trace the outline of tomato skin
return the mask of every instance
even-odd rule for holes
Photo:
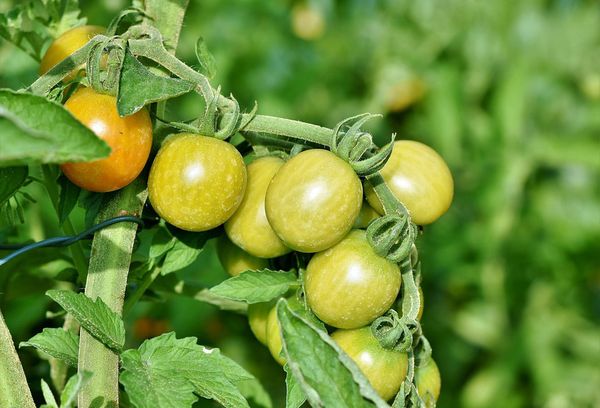
[[[425,365],[416,367],[415,374],[415,381],[419,395],[424,401],[426,407],[434,407],[439,397],[441,388],[441,379],[439,370],[434,360],[432,359]]]
[[[245,271],[250,270],[260,270],[268,267],[268,260],[256,257],[249,254],[234,244],[227,237],[223,236],[217,240],[217,255],[223,267],[228,274],[232,276],[236,276]]]
[[[67,31],[57,38],[52,43],[45,53],[40,63],[39,74],[43,75],[56,65],[83,46],[92,38],[98,34],[102,34],[106,31],[103,27],[97,26],[86,25],[77,27]],[[64,79],[69,80],[75,78],[76,72],[73,72]]]
[[[362,200],[362,185],[350,165],[329,151],[320,149],[313,149],[299,153],[282,166],[269,185],[266,197],[266,212],[269,222],[277,234],[287,246],[297,251],[310,253],[324,250],[336,244],[349,232],[360,211]]]
[[[89,88],[80,87],[67,101],[64,106],[77,119],[93,131],[98,137],[106,142],[112,149],[110,157],[90,162],[75,162],[62,164],[61,168],[66,177],[72,182],[83,189],[96,192],[108,192],[117,190],[131,183],[142,171],[148,159],[152,144],[152,124],[147,110],[143,109],[128,117],[120,117],[117,111],[116,98],[108,95],[100,94]]]
[[[224,225],[226,233],[230,240],[250,254],[262,258],[274,258],[285,254],[291,251],[281,240],[273,230],[267,218],[265,210],[265,198],[268,186],[273,177],[284,163],[282,159],[273,156],[258,158],[247,166],[248,180],[246,191],[243,199],[237,210]]]
[[[431,224],[447,211],[453,199],[453,178],[447,165],[439,154],[429,147],[420,142],[404,140],[395,142],[392,153],[388,161],[380,172],[381,175],[392,192],[406,207],[410,213],[413,222],[419,225]],[[384,210],[371,185],[364,186],[368,203],[378,212],[383,215]]]
[[[275,302],[265,302],[261,303],[257,303],[248,305],[248,320],[251,330],[256,338],[264,345],[268,345],[267,343],[268,339],[267,332],[268,319],[270,315],[270,312],[273,308]]]
[[[148,183],[149,199],[156,212],[169,223],[181,229],[191,231],[206,231],[221,225],[231,217],[242,201],[247,182],[246,167],[240,154],[230,143],[213,138],[187,133],[180,133],[167,138],[160,149],[151,167]]]
[[[382,399],[389,400],[395,396],[406,376],[408,367],[407,354],[397,351],[383,348],[371,332],[370,326],[366,326],[358,329],[346,330],[338,330],[331,334],[332,338],[340,347],[359,367],[372,386]]]
[[[282,347],[282,339],[280,329],[280,327],[277,316],[277,311],[274,305],[270,310],[267,319],[266,333],[267,341],[267,345],[271,354],[276,361],[281,365],[285,365],[286,361],[281,355]]]
[[[364,230],[353,230],[339,243],[333,247],[317,254],[311,259],[304,275],[305,282],[304,287],[308,304],[317,317],[329,325],[337,328],[350,329],[365,326],[384,313],[392,306],[399,292],[401,284],[401,274],[396,264],[377,255],[369,244]]]
[[[368,203],[367,201],[363,201],[359,214],[354,223],[353,228],[360,229],[366,229],[370,222],[374,220],[380,216]]]

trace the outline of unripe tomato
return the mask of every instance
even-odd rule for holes
[[[367,201],[363,201],[361,209],[358,216],[355,221],[353,227],[359,229],[364,229],[368,226],[370,222],[379,217],[379,213],[378,213],[369,205]]]
[[[217,241],[217,255],[225,271],[232,276],[236,276],[245,271],[250,270],[260,270],[268,267],[268,260],[256,257],[249,254],[234,244],[226,237],[222,236]]]
[[[384,313],[392,306],[398,294],[401,284],[401,274],[396,264],[376,254],[368,242],[364,230],[353,230],[340,243],[329,249],[313,256],[304,275],[305,283],[304,288],[308,304],[319,319],[336,328],[350,329],[365,326]]]
[[[257,303],[248,305],[248,319],[251,330],[256,338],[263,344],[267,346],[267,328],[268,320],[271,309],[273,309],[274,303],[272,302],[265,302],[261,303]]]
[[[108,192],[120,189],[133,181],[143,169],[149,156],[152,143],[152,124],[147,110],[143,109],[130,116],[120,117],[117,111],[116,98],[112,96],[97,93],[91,88],[80,87],[67,101],[64,106],[72,115],[89,128],[101,139],[105,141],[112,149],[110,157],[90,162],[82,162],[64,163],[61,168],[66,177],[72,182],[83,189],[98,192]]]
[[[83,46],[92,38],[96,35],[104,33],[105,29],[103,27],[86,25],[84,26],[76,27],[64,33],[55,40],[52,43],[44,55],[40,63],[39,74],[43,75],[56,65]],[[68,80],[73,79],[76,73],[74,72],[64,79]]]
[[[248,180],[246,191],[243,200],[235,213],[225,224],[225,230],[230,240],[250,254],[263,258],[274,258],[285,254],[291,251],[281,240],[273,230],[267,218],[265,210],[265,198],[268,186],[273,177],[284,163],[282,159],[275,157],[263,157],[254,161],[247,166]]]
[[[289,248],[302,252],[318,252],[333,246],[343,238],[350,230],[359,213],[362,202],[362,185],[350,165],[328,150],[312,149],[300,153],[284,164],[272,180],[268,188],[266,198],[266,212],[269,222],[277,234]]]
[[[325,20],[321,11],[314,6],[308,3],[297,3],[292,9],[291,18],[292,16],[292,30],[296,36],[305,40],[315,40],[321,37],[325,30]]]
[[[453,178],[447,165],[439,154],[429,147],[419,142],[405,140],[395,142],[391,156],[381,171],[381,175],[392,192],[406,207],[410,213],[413,222],[419,225],[425,225],[433,222],[446,212],[452,202],[453,194]],[[365,189],[367,199],[370,205],[382,215],[384,210],[370,183]]]
[[[417,317],[418,320],[420,321],[422,317],[424,308],[424,295],[422,290],[420,286],[419,285],[418,290],[420,298],[420,302],[419,309]]]
[[[381,346],[379,342],[373,335],[369,326],[351,330],[338,330],[332,333],[331,337],[340,347],[357,365],[361,370],[372,386],[382,399],[389,400],[396,395],[407,374],[408,363],[407,354],[398,351],[386,349]]]
[[[425,407],[434,407],[439,397],[441,386],[441,379],[439,370],[434,360],[432,359],[425,365],[416,367],[415,374],[415,381],[418,393],[425,403]]]
[[[286,361],[280,354],[282,350],[282,339],[280,327],[277,315],[276,301],[274,302],[268,314],[266,331],[267,343],[269,350],[276,361],[283,366]],[[304,308],[302,304],[295,296],[287,298],[288,306],[292,311],[303,312]],[[314,316],[305,316],[313,321]]]
[[[242,201],[246,186],[246,167],[240,154],[230,143],[213,138],[187,133],[182,133],[166,138],[151,167],[148,183],[149,199],[156,212],[169,223],[181,229],[192,231],[204,231],[212,229],[224,223],[236,210]]]

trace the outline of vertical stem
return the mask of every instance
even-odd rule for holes
[[[0,311],[0,407],[6,407],[35,408],[30,389],[29,389],[23,368],[16,352],[12,338],[4,320],[2,313]]]
[[[85,294],[92,299],[99,297],[115,312],[120,315],[122,310],[125,291],[137,225],[133,223],[119,223],[97,232],[92,243],[90,263],[86,284]],[[93,375],[90,380],[81,390],[78,401],[80,407],[89,407],[93,402],[102,406],[117,407],[119,399],[118,377],[119,373],[119,356],[82,329],[80,336],[79,359],[78,372],[90,371]],[[113,195],[106,204],[100,214],[100,221],[120,215],[132,215],[139,216],[147,197],[144,180],[138,179],[131,184]]]

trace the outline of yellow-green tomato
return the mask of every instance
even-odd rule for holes
[[[242,201],[247,181],[246,167],[240,154],[231,144],[214,138],[187,133],[170,136],[161,147],[151,167],[148,183],[149,199],[156,212],[169,223],[181,229],[192,231],[206,231],[221,225],[231,217]]]
[[[428,363],[423,366],[416,367],[415,374],[415,381],[418,393],[425,403],[425,407],[434,407],[439,397],[441,388],[441,379],[439,370],[434,360],[430,359]]]
[[[45,53],[40,63],[39,74],[43,75],[56,65],[61,62],[83,46],[92,38],[98,34],[104,33],[105,28],[97,26],[85,25],[68,30],[56,39],[52,43]],[[75,75],[75,71],[65,78],[68,80],[73,79]]]
[[[369,205],[367,201],[363,201],[359,214],[354,223],[353,228],[357,228],[364,229],[369,225],[369,223],[379,217],[379,213],[378,213]]]
[[[245,195],[238,209],[225,224],[225,230],[230,240],[247,252],[255,256],[265,258],[274,258],[285,254],[291,251],[276,234],[269,223],[265,210],[265,198],[268,186],[273,177],[284,163],[282,159],[275,157],[263,157],[254,161],[247,166],[248,180]]]
[[[407,354],[397,351],[383,348],[378,341],[373,335],[369,326],[351,330],[338,330],[332,333],[331,337],[350,358],[355,362],[372,386],[382,399],[389,400],[395,396],[406,376],[408,365]]]
[[[281,356],[282,346],[282,341],[279,322],[277,316],[276,306],[271,308],[268,315],[266,329],[267,345],[269,350],[274,359],[281,365],[285,365],[286,360]]]
[[[282,166],[269,185],[266,196],[266,212],[269,222],[277,234],[289,248],[302,252],[317,252],[331,247],[341,240],[350,230],[359,213],[362,202],[362,184],[349,164],[328,150],[313,149],[299,153]]]
[[[431,224],[447,211],[453,199],[453,178],[447,165],[441,156],[431,148],[419,142],[406,140],[394,142],[392,154],[380,173],[393,194],[404,204],[410,213],[413,222],[419,225]],[[365,189],[367,199],[372,207],[382,215],[384,211],[382,205],[371,186],[367,182]]]
[[[269,316],[269,313],[273,307],[274,303],[272,302],[265,302],[261,303],[257,303],[248,305],[248,319],[251,330],[256,338],[263,344],[267,346],[267,324]]]
[[[226,237],[222,235],[217,242],[217,255],[225,271],[232,276],[236,276],[245,271],[250,270],[260,270],[268,267],[268,260],[256,257],[249,254],[234,244]]]
[[[337,328],[350,329],[365,326],[384,313],[392,306],[399,292],[401,284],[401,274],[396,264],[376,254],[368,243],[365,230],[353,230],[343,240],[333,247],[313,256],[304,275],[305,283],[304,287],[308,304],[317,317],[327,324]]]
[[[418,287],[418,291],[420,298],[420,303],[417,318],[420,321],[422,317],[424,308],[424,295],[422,290],[420,286]]]

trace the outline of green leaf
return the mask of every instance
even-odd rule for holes
[[[77,203],[81,190],[80,188],[76,186],[72,183],[62,174],[58,181],[60,188],[60,194],[59,198],[58,207],[59,223],[62,225],[69,215]]]
[[[291,310],[286,299],[280,299],[277,304],[277,312],[282,334],[283,351],[291,371],[306,395],[309,402],[312,406],[359,407],[390,407],[377,394],[356,365],[337,345],[328,335],[326,331],[320,329],[299,314]]]
[[[122,319],[103,302],[101,298],[97,298],[95,301],[83,294],[65,290],[49,290],[45,294],[58,303],[78,321],[82,327],[94,337],[110,348],[116,351],[121,351],[125,341],[125,331]]]
[[[158,258],[168,251],[174,246],[176,241],[171,235],[165,227],[159,227],[156,231],[152,238],[151,245],[149,251],[149,256],[152,258]]]
[[[42,379],[41,380],[41,386],[42,392],[45,402],[48,407],[57,408],[59,408],[54,396],[48,384]]]
[[[130,115],[138,111],[148,104],[169,99],[189,92],[194,89],[194,84],[190,82],[179,79],[160,76],[154,74],[145,67],[128,51],[126,51],[122,68],[117,99],[117,108],[120,115],[125,116]]]
[[[60,163],[72,161],[87,161],[99,159],[106,157],[110,154],[110,148],[89,129],[82,124],[60,105],[39,96],[23,93],[17,93],[10,90],[0,90],[0,152],[0,167],[15,166],[33,163]]]
[[[161,275],[165,275],[182,269],[194,262],[202,250],[202,249],[193,248],[178,240],[177,239],[168,251],[163,263],[161,271]]]
[[[10,167],[0,168],[0,207],[13,196],[25,182],[27,180],[28,172],[28,166],[18,166],[16,167]]]
[[[303,405],[306,400],[306,397],[303,391],[298,382],[291,372],[287,364],[283,367],[286,373],[286,408],[299,408]]]
[[[204,75],[210,79],[214,78],[216,74],[216,61],[214,57],[210,52],[207,47],[206,43],[201,36],[196,43],[195,50],[196,56],[200,65],[200,70]]]
[[[228,279],[216,286],[210,289],[210,292],[217,296],[239,301],[244,301],[248,303],[255,303],[266,302],[285,294],[292,286],[296,285],[298,281],[296,275],[292,272],[274,271],[267,269],[259,271],[249,271],[243,272],[239,275]]]
[[[62,360],[69,365],[73,367],[77,366],[79,338],[75,333],[59,328],[44,328],[42,332],[37,334],[27,341],[19,343],[19,348],[28,346],[33,347],[55,358]]]
[[[194,393],[206,398],[213,399],[225,407],[238,408],[249,406],[235,384],[255,379],[234,361],[221,355],[218,349],[209,349],[199,345],[193,337],[177,339],[174,333],[168,333],[146,341],[136,350],[127,350],[121,356],[123,370],[120,379],[133,405],[139,408],[160,406],[170,408],[191,406],[197,399]]]
[[[70,377],[63,390],[61,394],[61,403],[60,408],[69,408],[76,407],[77,397],[79,392],[85,383],[87,383],[92,376],[92,373],[86,371],[82,372],[79,372],[74,375]]]

